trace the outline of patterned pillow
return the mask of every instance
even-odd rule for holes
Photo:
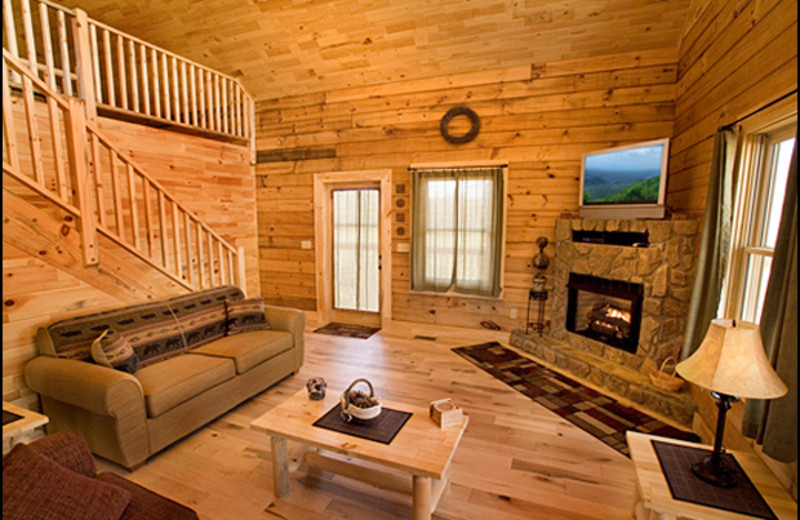
[[[225,305],[227,317],[226,322],[226,335],[231,336],[239,333],[258,330],[269,330],[270,328],[266,320],[264,312],[264,301],[262,297],[235,301],[226,300]]]
[[[93,360],[98,364],[122,371],[132,374],[136,372],[139,367],[139,358],[125,336],[109,328],[104,331],[99,337],[94,340],[91,346],[91,352]]]

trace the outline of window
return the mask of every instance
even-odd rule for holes
[[[790,162],[796,136],[796,122],[785,123],[780,128],[744,134],[739,161],[739,177],[734,210],[734,225],[726,293],[721,304],[726,316],[756,323],[760,322],[762,308],[769,278],[783,204]]]
[[[505,166],[473,168],[412,169],[413,212],[411,271],[411,289],[417,291],[451,292],[496,297],[500,295],[502,266],[504,180]]]

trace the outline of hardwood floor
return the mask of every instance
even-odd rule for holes
[[[291,520],[348,519],[386,520],[411,518],[411,497],[304,466],[291,474],[290,496],[277,500],[273,497],[270,443],[267,437],[248,428],[251,421],[304,386],[308,377],[323,376],[328,382],[328,392],[340,393],[357,377],[368,377],[376,387],[376,393],[387,399],[426,407],[431,400],[451,396],[471,419],[451,466],[451,484],[432,518],[439,520],[474,519],[510,520],[519,519],[629,519],[635,485],[631,460],[450,352],[450,348],[492,340],[508,345],[508,333],[394,323],[366,341],[307,332],[305,364],[298,375],[288,378],[153,457],[143,467],[132,473],[98,458],[98,471],[114,471],[197,510],[202,520],[283,519]],[[437,340],[414,339],[414,335],[435,336]],[[290,455],[299,446],[289,443]]]

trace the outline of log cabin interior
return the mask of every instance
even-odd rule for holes
[[[451,350],[491,342],[712,445],[719,427],[717,405],[707,389],[686,381],[678,392],[655,387],[649,378],[691,355],[709,326],[698,317],[712,292],[712,316],[758,323],[779,263],[788,273],[775,315],[795,315],[796,281],[796,216],[797,0],[513,1],[218,0],[147,2],[127,0],[3,0],[3,403],[49,415],[47,406],[26,375],[26,366],[42,354],[36,331],[55,322],[233,284],[268,306],[300,309],[306,318],[302,368],[198,426],[132,468],[98,455],[96,465],[187,506],[204,519],[591,518],[649,518],[636,460],[497,377]],[[427,408],[432,401],[450,397],[470,419],[449,466],[449,482],[432,514],[382,479],[369,482],[303,463],[290,475],[288,497],[276,497],[274,443],[250,423],[301,390],[310,377],[323,377],[336,396],[357,378],[368,378],[382,399]],[[586,154],[665,140],[661,194],[648,199],[657,215],[613,205],[605,212],[591,212]],[[797,454],[769,448],[769,435],[741,433],[754,420],[745,397],[723,416],[725,449],[754,455],[775,484],[777,518],[796,511]],[[766,350],[789,391],[790,413],[764,421],[786,443],[796,444],[796,326],[776,320],[781,350]],[[366,339],[314,333],[329,321],[381,329]],[[724,243],[714,242],[721,220],[730,224]],[[26,441],[52,433],[47,424],[32,431]],[[680,508],[657,518],[684,518]],[[590,277],[606,288],[590,293]],[[700,275],[723,282],[701,286]],[[290,441],[289,458],[303,459]],[[50,420],[52,431],[70,422]]]

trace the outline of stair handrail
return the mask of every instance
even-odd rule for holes
[[[155,178],[118,148],[95,123],[85,119],[82,103],[73,97],[65,99],[4,48],[3,53],[3,131],[8,147],[8,164],[4,158],[3,171],[72,213],[79,218],[84,246],[84,260],[86,265],[97,264],[97,231],[190,290],[195,288],[189,232],[191,222],[195,223],[197,242],[199,287],[206,287],[201,234],[205,233],[208,250],[208,280],[211,286],[215,284],[213,243],[219,260],[219,283],[235,283],[244,289],[245,283],[243,247],[236,248],[225,240],[195,213],[182,204]],[[44,180],[34,173],[34,179],[24,175],[19,169],[20,161],[16,152],[15,134],[7,66],[20,75],[25,108],[29,123],[33,122],[33,86],[37,88],[49,104],[55,105],[63,111],[71,176],[78,206],[73,205],[66,194],[66,188],[57,187],[61,197],[45,186]],[[135,174],[142,180],[145,199],[149,187],[153,188],[161,205],[166,200],[171,201],[173,212],[173,250],[177,274],[168,268],[165,243],[166,227],[161,221],[161,264],[152,257],[153,247],[148,248],[149,255],[139,250],[138,232],[132,244],[122,236],[120,190],[115,187],[118,179],[112,160],[111,179],[115,202],[114,215],[119,226],[116,233],[104,223],[103,186],[98,149],[100,145],[122,163],[131,180]],[[41,156],[35,124],[29,125],[32,163],[36,164]],[[183,248],[179,248],[178,211],[183,215],[185,243]],[[134,195],[129,201],[132,226],[136,229],[136,203]],[[184,277],[181,265],[181,249],[186,252],[187,273]],[[94,198],[91,193],[89,174],[90,169],[94,175]],[[227,251],[227,270],[223,269],[225,262],[223,251]],[[153,232],[148,226],[148,243]],[[52,125],[53,115],[51,111],[51,133],[56,131]],[[162,221],[163,206],[158,214]],[[59,149],[54,143],[53,150]]]

